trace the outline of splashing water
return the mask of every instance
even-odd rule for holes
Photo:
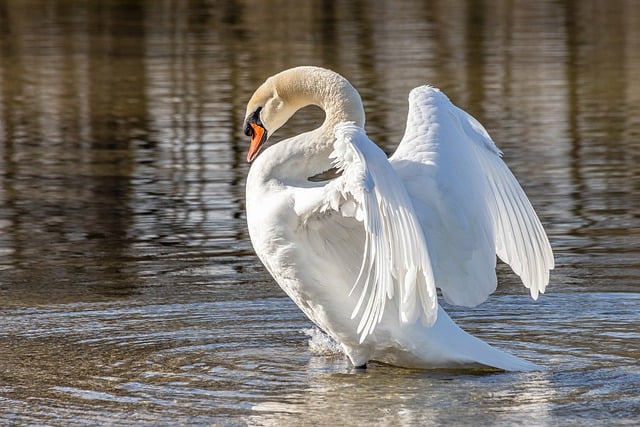
[[[303,333],[309,337],[309,350],[313,355],[328,356],[332,356],[344,354],[340,346],[333,339],[315,327],[302,330]]]

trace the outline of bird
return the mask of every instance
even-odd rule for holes
[[[442,91],[426,84],[409,91],[409,110],[404,136],[391,157],[366,136],[364,106],[358,91],[345,77],[329,69],[313,66],[301,66],[282,71],[264,80],[248,101],[242,132],[250,138],[247,159],[250,165],[246,181],[246,218],[251,243],[257,255],[275,281],[313,323],[339,344],[354,368],[366,368],[369,362],[418,369],[484,369],[508,371],[530,371],[544,368],[492,346],[461,329],[440,306],[439,298],[450,304],[472,307],[484,302],[497,287],[496,262],[498,256],[518,275],[534,300],[545,291],[555,261],[548,238],[528,198],[502,158],[502,154],[482,125],[472,116],[454,105]],[[269,139],[299,110],[313,104],[326,114],[320,127],[280,141]]]

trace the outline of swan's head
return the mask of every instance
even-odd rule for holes
[[[341,121],[352,121],[364,127],[364,111],[360,97],[357,92],[346,79],[337,73],[323,68],[310,66],[303,66],[285,70],[267,79],[256,91],[251,98],[247,106],[243,130],[245,134],[251,138],[250,146],[247,156],[247,161],[252,162],[258,155],[268,139],[274,132],[285,124],[297,110],[311,104],[319,106],[325,111],[328,119],[324,122],[334,124]]]
[[[244,124],[244,133],[251,138],[250,147],[247,156],[247,161],[252,162],[260,152],[269,136],[286,123],[289,119],[300,107],[299,102],[293,102],[298,100],[287,95],[290,83],[294,77],[281,73],[266,80],[256,91],[251,98],[247,106]]]

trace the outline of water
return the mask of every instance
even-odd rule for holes
[[[246,425],[420,425],[457,424],[498,425],[637,424],[640,414],[640,244],[640,11],[633,1],[532,2],[484,1],[321,2],[107,1],[103,2],[4,0],[0,2],[0,424],[65,425],[107,424],[120,425],[195,424]],[[363,94],[370,136],[391,153],[403,131],[409,89],[430,82],[485,124],[528,193],[550,237],[557,258],[548,293],[533,303],[505,265],[499,265],[500,288],[488,302],[474,309],[446,308],[464,328],[489,342],[549,368],[537,373],[422,372],[374,364],[365,372],[353,370],[342,355],[320,339],[308,321],[274,284],[251,250],[244,218],[245,155],[248,144],[241,128],[246,100],[265,77],[300,63],[322,65],[345,74]],[[322,115],[313,110],[302,112],[280,135],[293,135],[316,124]]]

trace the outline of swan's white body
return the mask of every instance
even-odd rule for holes
[[[254,136],[249,157],[253,161],[247,181],[247,218],[251,240],[259,257],[279,285],[314,323],[338,342],[356,367],[374,360],[405,367],[432,368],[483,365],[506,370],[531,370],[537,366],[492,347],[461,330],[437,303],[436,288],[440,288],[444,299],[453,304],[473,306],[482,302],[496,289],[496,254],[518,273],[534,299],[545,289],[554,260],[545,232],[521,188],[500,157],[500,153],[481,124],[454,105],[439,90],[425,86],[414,89],[409,96],[410,107],[405,136],[394,154],[389,158],[365,135],[363,106],[356,91],[344,78],[330,71],[314,67],[300,67],[283,72],[267,80],[254,94],[247,109],[247,120],[255,131],[265,131],[261,142],[250,128],[246,133]],[[291,117],[296,110],[310,104],[318,105],[326,111],[325,123],[317,129],[274,144],[256,158],[265,139]],[[340,173],[324,181],[323,173],[335,167]]]

